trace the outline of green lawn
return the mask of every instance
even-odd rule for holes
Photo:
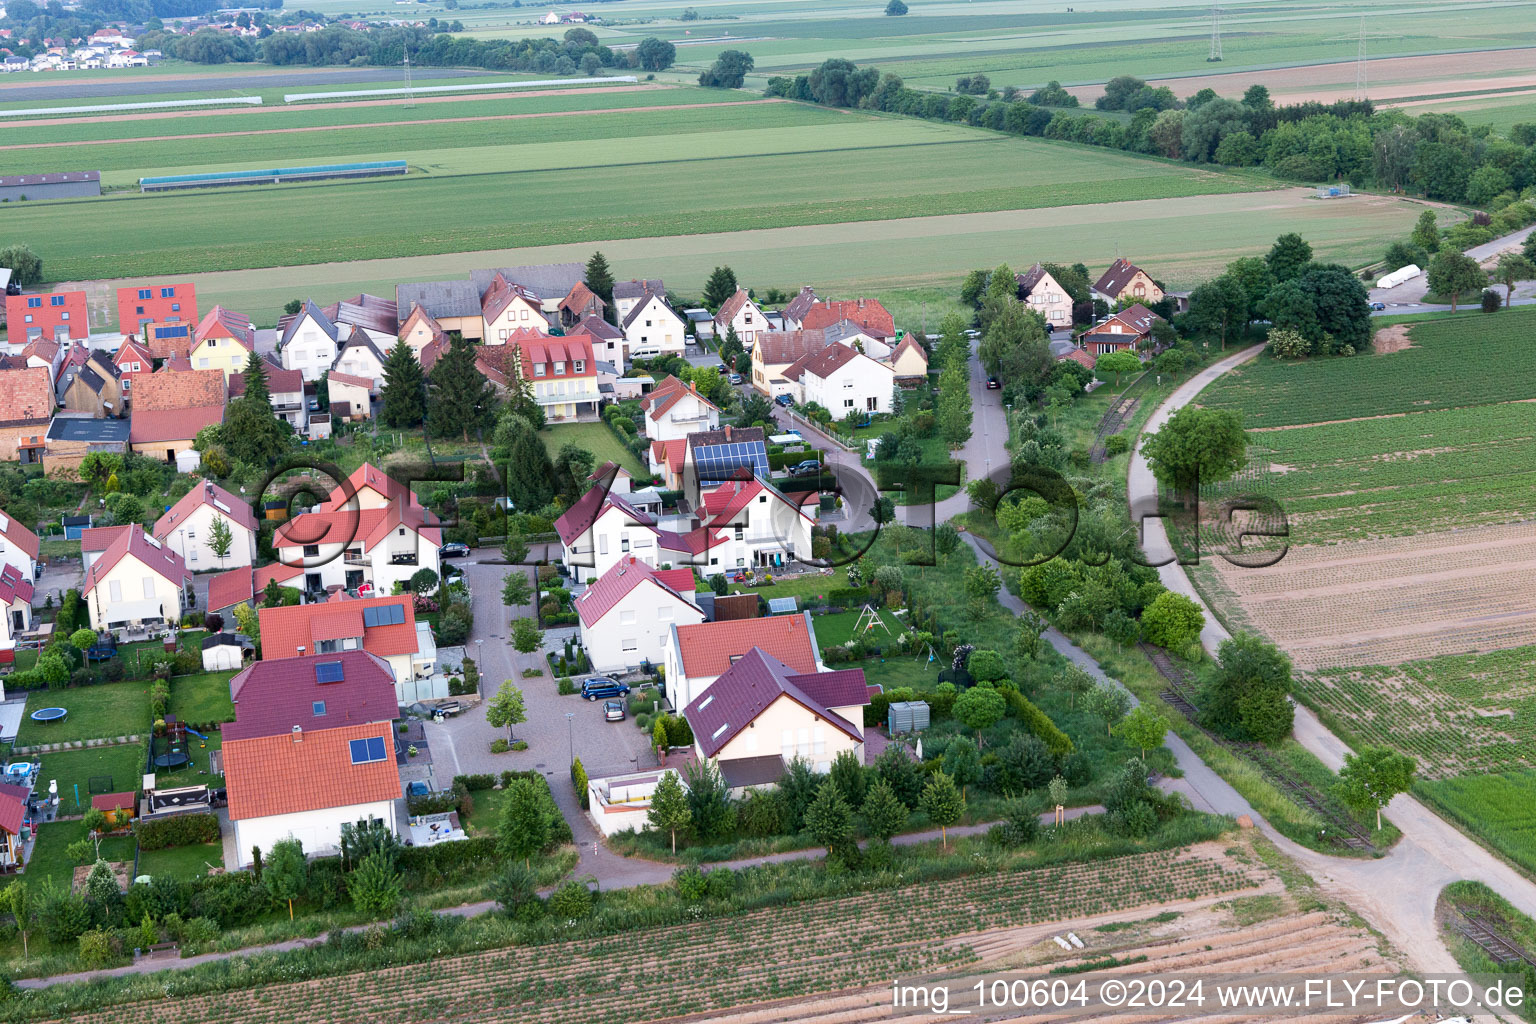
[[[804,598],[814,596],[825,597],[831,589],[848,587],[846,576],[810,574],[793,578],[775,578],[773,585],[753,586],[731,582],[728,588],[728,593],[756,593],[767,599],[786,597]]]
[[[835,614],[816,615],[813,619],[817,640],[822,648],[844,644],[853,638],[855,626],[863,612],[859,609]],[[890,630],[890,633],[876,625],[861,631],[862,638],[868,643],[885,648],[893,646],[896,636],[905,630],[906,626],[899,617],[889,610],[883,608],[878,610],[881,619]]]
[[[41,757],[42,768],[39,777],[39,790],[46,792],[49,781],[57,780],[61,814],[83,813],[89,806],[91,792],[88,784],[93,777],[110,776],[111,787],[101,792],[126,792],[139,790],[146,763],[144,748],[138,745],[120,745],[45,753]],[[78,804],[75,796],[78,786]]]
[[[188,879],[207,874],[209,865],[223,866],[223,852],[222,843],[210,843],[151,851],[141,851],[138,871],[140,875],[169,875],[177,878]]]
[[[26,709],[17,738],[19,747],[79,740],[105,738],[146,733],[151,725],[148,697],[149,683],[145,681],[102,684],[72,689],[34,691],[28,695]],[[70,712],[64,722],[41,724],[30,719],[31,712],[45,707],[64,707]]]
[[[48,823],[40,826],[36,845],[25,873],[26,880],[34,886],[41,884],[44,879],[50,879],[66,890],[70,885],[77,862],[70,860],[65,852],[69,845],[88,836],[82,820]],[[104,859],[133,864],[136,842],[130,837],[109,837],[101,842],[100,852]]]
[[[612,430],[604,423],[553,424],[538,433],[552,459],[556,456],[561,446],[568,444],[574,444],[595,454],[599,466],[608,461],[615,461],[640,478],[649,478],[648,470],[635,456],[621,445]]]
[[[229,695],[229,681],[235,673],[229,671],[176,677],[171,680],[171,693],[168,711],[181,721],[191,723],[229,722],[235,719],[234,705]]]

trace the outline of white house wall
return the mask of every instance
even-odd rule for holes
[[[341,824],[372,818],[382,820],[393,833],[396,826],[395,802],[379,801],[338,807],[245,819],[234,822],[236,830],[236,844],[242,868],[253,865],[252,848],[258,845],[266,854],[277,841],[290,837],[299,839],[307,856],[339,853]]]

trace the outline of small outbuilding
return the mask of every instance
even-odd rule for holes
[[[207,636],[201,643],[203,668],[208,671],[238,670],[242,667],[246,659],[254,656],[254,644],[250,638],[242,634],[227,632],[223,632]]]

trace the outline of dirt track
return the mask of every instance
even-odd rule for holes
[[[1536,62],[1536,50],[1518,49],[1412,57],[1383,58],[1368,60],[1369,97],[1374,101],[1436,94],[1536,86],[1536,73],[1530,70]],[[1353,97],[1355,81],[1355,63],[1347,61],[1290,68],[1225,73],[1182,78],[1150,80],[1153,86],[1169,86],[1181,99],[1208,87],[1225,97],[1238,98],[1250,84],[1266,84],[1275,103],[1326,102]],[[1098,85],[1073,87],[1066,90],[1086,102],[1100,96],[1104,89]],[[1486,77],[1466,78],[1467,73],[1477,73]]]
[[[417,97],[412,100],[401,98],[365,100],[330,103],[307,103],[294,105],[238,106],[228,108],[161,111],[81,117],[43,118],[6,122],[7,127],[129,121],[242,114],[253,114],[304,109],[331,109],[355,107],[375,107],[428,104],[474,100],[570,95],[576,88],[490,93],[462,93],[454,95]],[[581,94],[596,94],[672,88],[668,86],[642,85],[578,88]]]
[[[116,139],[87,140],[71,142],[70,146],[119,144],[125,141],[144,142],[333,131],[343,129],[393,127],[413,125],[479,122],[591,115],[725,107],[770,102],[787,102],[780,100],[751,100],[720,103],[698,103],[529,113],[357,123],[173,135],[138,136],[130,140]],[[0,146],[0,151],[56,147],[58,143],[28,143]]]

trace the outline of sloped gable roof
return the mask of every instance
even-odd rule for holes
[[[596,625],[637,588],[652,585],[669,595],[685,602],[697,610],[696,606],[672,585],[679,579],[677,570],[668,571],[667,577],[631,555],[615,564],[575,600],[574,605],[584,627],[590,628]],[[687,574],[690,591],[692,587],[692,570],[681,570]],[[652,601],[660,599],[657,595],[646,599]]]
[[[660,295],[665,298],[665,288],[662,279],[634,279],[626,281],[616,282],[613,287],[613,296],[616,301],[620,299],[638,299],[650,294]]]
[[[1141,269],[1123,258],[1118,258],[1093,285],[1093,291],[1107,295],[1118,296],[1138,273],[1143,273]]]
[[[862,669],[857,669],[819,674],[814,671],[801,673],[755,646],[717,677],[683,712],[705,757],[713,757],[772,704],[786,697],[856,740],[864,736],[858,727],[830,709],[834,706],[860,706],[870,703]],[[778,620],[748,619],[732,621],[751,624]],[[843,703],[827,704],[828,696]],[[833,677],[818,682],[818,675]]]
[[[623,334],[618,328],[596,315],[589,313],[581,319],[572,333],[583,333],[595,339],[606,341],[615,341],[623,338]]]
[[[277,735],[289,737],[295,725],[306,731],[395,719],[398,713],[393,673],[388,664],[376,655],[361,649],[328,654],[263,660],[252,663],[229,680],[230,693],[235,705],[236,719],[221,729],[225,741]],[[340,681],[320,683],[315,669],[322,663],[339,665]],[[316,714],[315,703],[323,702],[323,713]]]
[[[140,528],[135,526],[117,535],[89,569],[83,595],[94,591],[98,583],[119,563],[130,556],[177,587],[181,587],[190,576],[180,555],[150,537]]]
[[[765,332],[759,335],[754,345],[760,350],[762,364],[766,366],[792,363],[803,356],[819,351],[828,344],[823,331],[819,329],[802,329],[793,331]]]
[[[746,289],[739,287],[736,291],[721,307],[714,320],[723,330],[751,300]]]
[[[181,525],[200,507],[208,505],[244,529],[254,532],[258,529],[258,522],[250,504],[246,501],[207,480],[194,479],[192,488],[155,522],[151,530],[152,536],[162,541],[174,530]]]
[[[40,423],[51,419],[56,404],[51,369],[46,367],[28,367],[21,369],[0,370],[0,424],[21,424]]]
[[[355,616],[360,620],[365,608],[398,605],[403,608],[403,623],[360,628],[363,649],[381,657],[417,652],[418,647],[414,610],[410,595],[369,598],[350,598],[342,594],[323,603],[260,609],[259,620],[264,658],[284,658],[315,653],[320,639],[339,639],[348,634],[337,634],[336,627],[342,615]]]
[[[277,735],[230,741],[222,747],[231,821],[337,807],[397,800],[402,796],[402,784],[393,751],[393,724],[379,722],[305,731],[299,735]],[[382,737],[390,754],[383,759],[365,764],[352,764],[349,742],[370,737]]]
[[[563,543],[568,546],[588,532],[600,517],[610,508],[617,508],[635,525],[655,528],[655,521],[648,515],[636,509],[620,495],[611,491],[605,494],[601,487],[592,487],[555,521],[555,527]]]
[[[643,315],[643,311],[652,307],[653,302],[680,324],[684,321],[666,302],[664,296],[651,294],[642,297],[631,309],[621,325],[626,330]]]
[[[18,521],[15,517],[0,510],[0,535],[10,544],[25,552],[34,561],[40,552],[40,540],[35,533]]]
[[[685,673],[690,677],[718,676],[731,666],[734,659],[744,656],[754,648],[759,648],[798,673],[815,673],[818,667],[809,614],[700,623],[676,627],[679,653]]]
[[[201,319],[194,332],[194,340],[199,344],[210,337],[233,339],[248,351],[254,351],[255,341],[255,332],[248,316],[228,310],[217,304]]]
[[[853,300],[818,301],[807,311],[801,326],[808,329],[824,328],[843,320],[849,320],[863,327],[882,332],[887,337],[893,335],[895,330],[893,317],[878,300],[861,298]]]
[[[815,293],[811,286],[803,286],[798,294],[788,303],[783,307],[782,314],[786,321],[790,320],[801,322],[817,301]]]
[[[306,319],[311,320],[333,341],[339,340],[339,328],[311,299],[306,299],[304,305],[299,313],[291,317],[280,318],[279,325],[282,332],[278,344],[280,349],[289,343],[300,326]]]

